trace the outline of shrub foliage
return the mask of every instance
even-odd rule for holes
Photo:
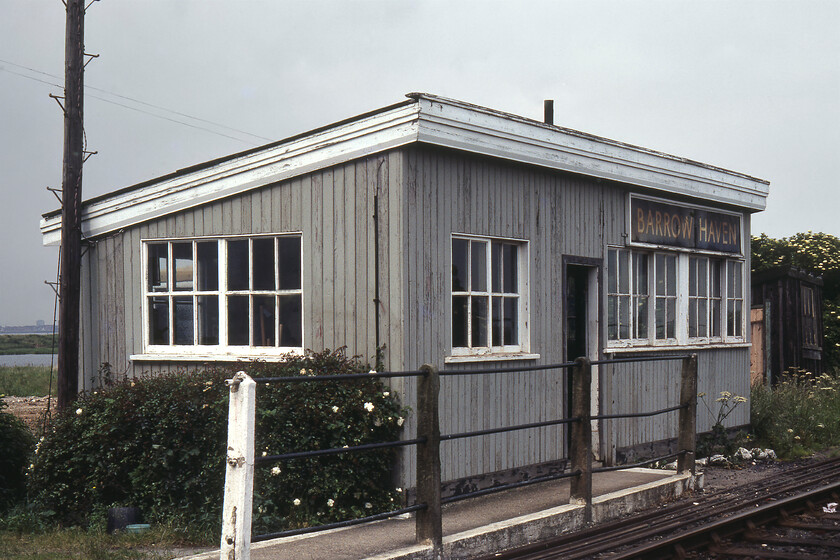
[[[53,430],[40,445],[28,478],[31,496],[47,515],[64,524],[83,525],[101,521],[108,506],[139,506],[148,522],[186,523],[218,533],[223,492],[228,400],[228,390],[224,381],[242,368],[257,380],[257,456],[398,439],[404,413],[394,395],[375,378],[342,382],[263,383],[258,378],[341,374],[368,372],[368,366],[337,351],[287,357],[285,362],[240,364],[235,368],[209,368],[201,372],[172,374],[124,381],[82,396],[54,420]],[[277,463],[261,463],[257,466],[255,490],[255,532],[265,532],[358,516],[389,508],[396,497],[390,478],[394,455],[393,451],[375,451]]]
[[[827,374],[817,375],[806,372],[796,372],[788,375],[772,389],[761,383],[753,385],[751,392],[751,423],[757,439],[767,447],[772,447],[781,458],[794,458],[807,455],[814,451],[840,445],[840,379]]]
[[[3,411],[7,406],[5,402],[0,399],[0,451],[0,494],[0,512],[4,511],[21,500],[25,491],[25,474],[34,441],[32,434],[21,420],[9,413]]]

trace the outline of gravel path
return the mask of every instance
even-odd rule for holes
[[[47,396],[41,397],[20,397],[8,396],[1,399],[9,406],[4,410],[13,414],[22,420],[30,429],[35,434],[40,434],[43,427],[43,417],[47,410],[47,405],[50,400]],[[50,406],[53,411],[56,405],[56,400],[52,397]]]

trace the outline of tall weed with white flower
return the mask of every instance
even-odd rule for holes
[[[703,457],[718,453],[729,455],[742,443],[740,434],[734,438],[730,438],[724,425],[724,421],[742,404],[747,402],[747,398],[727,391],[722,391],[711,406],[707,401],[705,393],[699,393],[698,397],[702,403],[713,422],[711,432],[698,437],[697,452],[698,456]],[[716,413],[712,407],[717,407]]]

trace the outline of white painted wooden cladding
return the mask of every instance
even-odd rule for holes
[[[679,392],[681,361],[645,362],[602,366],[602,403],[605,414],[615,414],[661,410],[679,404]],[[705,400],[716,415],[720,404],[715,401],[722,391],[728,391],[734,394],[749,397],[749,354],[747,348],[698,351],[698,393],[706,393]],[[677,437],[678,412],[653,417],[605,420],[603,430],[607,456],[612,456],[616,449]],[[749,405],[741,404],[726,420],[724,425],[728,427],[742,426],[749,423]],[[697,432],[705,432],[710,430],[715,421],[703,404],[698,401],[697,414]],[[683,353],[678,351],[658,354],[670,355]]]
[[[98,239],[85,255],[83,278],[86,283],[83,298],[83,334],[85,387],[91,387],[91,375],[103,361],[111,364],[114,373],[132,375],[182,370],[198,366],[187,362],[128,361],[128,356],[143,353],[142,278],[141,240],[159,238],[302,232],[303,256],[304,346],[315,350],[347,346],[347,354],[371,358],[375,355],[374,276],[374,239],[373,232],[374,194],[379,191],[382,314],[380,343],[389,347],[388,363],[402,364],[401,346],[395,342],[401,335],[402,308],[396,286],[402,282],[401,259],[404,252],[399,231],[400,217],[401,154],[374,156],[277,184],[129,228],[112,236]]]
[[[451,233],[529,239],[530,352],[540,354],[539,364],[563,362],[563,254],[603,260],[605,245],[624,243],[627,191],[613,183],[442,149],[412,146],[346,163],[138,225],[98,241],[85,254],[83,309],[84,387],[91,387],[91,375],[102,362],[109,362],[116,374],[136,375],[196,368],[200,363],[128,361],[127,356],[143,352],[141,239],[302,232],[304,347],[315,350],[347,346],[347,353],[373,359],[376,350],[374,288],[374,196],[378,194],[380,290],[380,344],[385,345],[385,365],[390,370],[415,369],[427,361],[441,367],[450,350]],[[451,433],[565,417],[565,371],[442,378],[442,433]],[[443,479],[448,480],[564,458],[564,428],[550,427],[442,443]],[[679,373],[679,363],[669,362],[608,382],[602,371],[602,413],[619,412],[618,406],[671,406],[679,393],[670,381],[660,395],[657,367]],[[723,390],[748,395],[748,350],[737,349],[700,352],[700,390],[713,396]],[[675,436],[669,420],[645,424],[641,421],[605,430],[605,443],[620,446]],[[416,403],[415,380],[394,380],[391,385],[409,407]],[[415,470],[413,449],[405,449],[400,485],[413,486]],[[524,362],[484,362],[475,364],[448,364],[445,369],[505,367]],[[748,407],[742,407],[729,420],[732,425],[748,423]],[[412,415],[406,424],[405,437],[412,437],[415,429]],[[698,429],[709,428],[700,407]]]
[[[406,239],[407,314],[405,354],[409,365],[425,362],[438,364],[450,353],[451,233],[458,233],[530,240],[530,352],[542,355],[537,363],[563,362],[562,318],[562,254],[602,259],[605,235],[621,239],[625,194],[617,189],[595,181],[450,151],[413,147],[406,150]],[[562,418],[566,415],[565,370],[554,370],[546,372],[447,377],[441,378],[441,433],[453,433]],[[564,458],[564,427],[551,427],[442,442],[442,475],[444,480],[507,469]],[[490,362],[445,365],[448,370],[499,368],[535,362]]]

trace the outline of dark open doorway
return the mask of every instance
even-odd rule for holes
[[[600,280],[600,260],[566,256],[564,260],[564,314],[563,318],[564,336],[563,340],[565,361],[570,362],[581,356],[586,356],[593,360],[598,359],[599,353],[598,333],[599,313],[598,295]],[[598,388],[599,384],[597,366],[593,366],[593,377],[592,393],[595,403],[592,408],[592,413],[597,414],[599,408],[598,401],[599,397]],[[566,410],[571,410],[571,387],[572,381],[571,370],[567,370],[566,381]],[[600,435],[596,430],[593,434],[593,450],[596,456],[600,456],[599,443]],[[568,444],[570,433],[570,426],[567,426],[566,440]]]

